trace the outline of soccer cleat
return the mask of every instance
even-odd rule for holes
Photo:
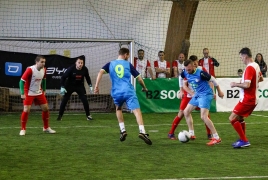
[[[207,134],[208,139],[211,140],[212,140],[213,137],[212,134]]]
[[[221,139],[219,138],[220,139],[212,138],[210,142],[207,143],[208,146],[213,146],[213,145],[221,143]]]
[[[93,120],[93,119],[91,115],[89,115],[88,117],[87,115],[87,120]]]
[[[19,134],[21,136],[25,136],[26,132],[26,130],[21,130]]]
[[[148,134],[139,133],[139,138],[143,140],[144,140],[145,143],[149,145],[152,145],[152,143],[148,136],[150,135]]]
[[[173,134],[168,134],[168,138],[172,140],[176,140],[175,135]]]
[[[192,135],[190,136],[190,140],[195,140],[196,138],[196,136]]]
[[[60,121],[62,120],[62,116],[60,115],[58,115],[57,120]]]
[[[239,138],[236,142],[232,143],[233,148],[237,143],[238,142],[241,140]]]
[[[44,129],[43,127],[43,132],[53,134],[57,133],[56,132],[56,131],[51,129],[49,126],[47,129]]]
[[[121,143],[123,141],[125,141],[127,134],[127,132],[125,130],[124,132],[120,132],[120,139]]]
[[[248,141],[239,140],[236,142],[235,143],[233,146],[235,148],[239,148],[246,147],[250,146],[250,142]]]

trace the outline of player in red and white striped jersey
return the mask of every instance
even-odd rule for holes
[[[24,107],[23,110],[21,117],[21,128],[20,135],[23,135],[22,136],[26,134],[26,124],[28,120],[28,116],[30,112],[31,106],[34,101],[35,105],[40,105],[40,106],[42,110],[42,117],[44,126],[43,127],[43,131],[45,132],[53,134],[57,132],[53,130],[49,127],[49,111],[47,101],[45,96],[46,84],[46,69],[44,68],[45,64],[45,60],[46,61],[44,57],[39,55],[40,56],[37,56],[35,60],[36,64],[32,66],[28,67],[22,76],[19,85],[20,85],[20,89],[21,97],[23,100]],[[42,88],[41,86],[42,83]]]
[[[149,77],[153,79],[155,79],[155,76],[153,74],[150,62],[148,61],[150,60],[145,60],[144,57],[144,51],[143,49],[139,49],[138,52],[138,59],[136,56],[134,59],[134,67],[140,74],[142,78],[148,78],[148,75],[150,75]]]
[[[160,51],[158,52],[159,60],[154,61],[154,65],[156,74],[156,78],[167,78],[167,75],[170,75],[170,63],[168,61],[164,60],[164,55],[165,55],[164,51]]]
[[[246,68],[243,73],[241,83],[231,82],[231,88],[236,87],[242,88],[240,90],[240,99],[238,103],[234,108],[229,118],[230,121],[235,130],[238,134],[240,138],[240,139],[231,145],[235,148],[247,147],[251,145],[250,144],[247,138],[245,133],[246,125],[244,119],[245,118],[247,117],[252,113],[258,102],[258,94],[257,96],[258,88],[258,83],[262,81],[263,81],[262,73],[261,72],[258,64],[254,62],[251,51],[249,48],[245,47],[240,50],[239,54],[242,61],[246,66]]]

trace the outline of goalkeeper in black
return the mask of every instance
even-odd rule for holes
[[[85,112],[86,112],[87,120],[91,120],[93,119],[91,115],[90,114],[88,100],[87,102],[86,90],[84,86],[84,77],[86,80],[92,94],[93,89],[91,81],[88,70],[88,68],[84,66],[84,62],[83,59],[78,58],[75,64],[69,67],[62,76],[60,82],[61,86],[60,93],[63,97],[61,102],[59,114],[57,120],[62,120],[62,117],[64,113],[66,105],[68,102],[73,92],[76,92],[81,100],[83,104]]]

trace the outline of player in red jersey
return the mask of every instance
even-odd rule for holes
[[[40,106],[42,110],[42,116],[44,127],[43,125],[43,130],[44,132],[53,134],[57,132],[53,130],[49,127],[49,113],[47,101],[45,96],[46,84],[46,69],[44,68],[45,64],[45,60],[46,61],[44,57],[39,55],[40,56],[37,56],[35,60],[36,64],[32,66],[28,67],[22,76],[19,85],[20,85],[20,89],[21,97],[23,100],[23,104],[24,106],[23,111],[21,117],[21,129],[19,135],[24,136],[26,133],[26,125],[32,104],[34,101],[35,105],[40,105]],[[42,87],[41,89],[41,85],[42,83]]]
[[[181,99],[181,101],[178,114],[174,119],[172,123],[172,125],[168,135],[168,138],[172,140],[175,140],[176,138],[174,134],[175,130],[183,117],[184,117],[183,110],[184,110],[191,99],[192,97],[190,94],[183,90],[183,82],[184,84],[184,86],[188,86],[188,85],[187,81],[182,82],[179,83],[180,89],[180,93],[179,95]],[[201,69],[206,72],[206,71],[203,67],[199,66],[198,65],[198,60],[197,56],[193,55],[188,58],[190,59],[194,62],[194,66]],[[208,139],[211,139],[212,137],[212,135],[210,130],[206,125],[206,128]],[[195,136],[191,136],[191,139],[194,140],[195,138]],[[200,108],[196,108],[196,110],[200,110]]]
[[[245,47],[240,50],[239,54],[242,61],[246,66],[246,67],[243,73],[241,83],[231,82],[230,86],[233,88],[233,87],[237,87],[241,88],[240,91],[240,99],[238,103],[234,108],[233,111],[230,116],[229,119],[233,127],[238,134],[240,138],[240,139],[233,143],[232,146],[235,148],[247,147],[251,145],[247,138],[245,133],[246,125],[244,119],[250,115],[256,106],[258,101],[258,94],[257,96],[258,88],[258,83],[262,81],[263,81],[262,73],[261,72],[258,64],[253,60],[251,51],[249,48]]]

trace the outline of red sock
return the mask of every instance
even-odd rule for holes
[[[30,113],[26,112],[23,111],[21,115],[21,130],[26,130],[26,124],[28,120],[28,116],[29,114]]]
[[[42,116],[44,127],[44,129],[46,129],[50,126],[48,124],[49,122],[49,112],[47,111],[42,111]]]
[[[211,134],[211,131],[205,123],[207,134],[207,135]],[[208,115],[209,120],[210,119],[210,115]]]
[[[244,120],[244,118],[241,122],[240,120],[240,123],[242,127],[244,134],[246,134],[246,124]]]
[[[169,134],[174,134],[174,132],[181,120],[181,118],[180,118],[177,116],[176,116],[173,121],[172,126],[170,130]]]
[[[244,141],[248,141],[242,128],[242,126],[240,122],[236,119],[233,119],[231,122],[232,125],[240,137],[240,139]]]

